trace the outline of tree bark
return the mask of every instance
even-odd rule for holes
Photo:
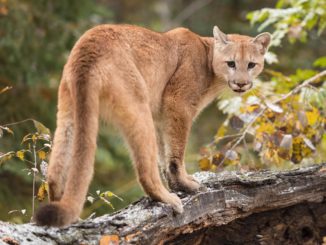
[[[242,173],[236,172],[224,172],[216,174],[209,172],[201,172],[193,175],[207,188],[193,195],[178,193],[184,205],[184,213],[175,215],[169,206],[152,201],[145,197],[116,213],[80,222],[63,229],[42,227],[31,224],[18,225],[0,222],[0,244],[100,244],[135,244],[321,244],[323,238],[326,234],[326,164],[321,164],[290,171],[277,172],[273,171],[263,171]]]

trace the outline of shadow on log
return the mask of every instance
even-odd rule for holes
[[[111,215],[107,215],[77,223],[62,229],[54,228],[38,227],[33,224],[16,225],[0,222],[0,244],[100,244],[133,244],[265,244],[321,244],[326,232],[326,164],[321,164],[295,170],[278,172],[264,171],[243,173],[235,172],[225,172],[217,174],[208,172],[201,172],[194,175],[207,189],[192,195],[179,194],[184,204],[184,214],[174,215],[172,209],[167,205],[151,201],[149,198],[143,198],[124,209]]]

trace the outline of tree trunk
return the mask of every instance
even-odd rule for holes
[[[271,171],[265,171],[241,173],[237,172],[224,172],[216,174],[209,172],[201,172],[194,175],[207,189],[192,195],[178,193],[184,203],[184,214],[174,215],[170,206],[152,201],[148,198],[143,198],[124,209],[111,215],[106,215],[93,219],[83,221],[62,229],[38,227],[33,224],[16,225],[0,222],[0,243],[9,244],[99,244],[131,244],[289,244],[321,244],[324,236],[326,236],[326,207],[324,198],[326,194],[326,164],[322,164],[290,171],[275,172]]]

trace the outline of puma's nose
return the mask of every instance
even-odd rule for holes
[[[240,88],[241,88],[248,84],[248,82],[242,83],[236,83],[238,82],[234,83]]]

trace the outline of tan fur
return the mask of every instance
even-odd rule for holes
[[[198,190],[199,184],[186,172],[184,162],[185,148],[192,122],[197,114],[215,98],[218,92],[229,84],[232,89],[237,88],[237,83],[246,83],[245,89],[249,89],[251,80],[261,72],[263,67],[263,55],[269,43],[269,34],[263,34],[255,39],[239,35],[226,35],[214,27],[214,38],[201,37],[182,27],[165,33],[157,33],[140,27],[125,25],[100,25],[86,32],[78,41],[74,47],[65,66],[59,90],[57,124],[48,174],[51,203],[40,209],[35,217],[36,222],[41,225],[64,226],[76,221],[83,207],[89,184],[92,178],[99,118],[113,122],[122,132],[129,146],[138,178],[145,192],[155,200],[170,204],[176,212],[183,212],[182,203],[178,196],[168,191],[162,183],[157,165],[158,160],[164,163],[164,170],[170,189],[191,192]],[[226,65],[228,60],[235,60],[238,69],[231,69]],[[249,60],[258,64],[250,72],[247,67]]]

